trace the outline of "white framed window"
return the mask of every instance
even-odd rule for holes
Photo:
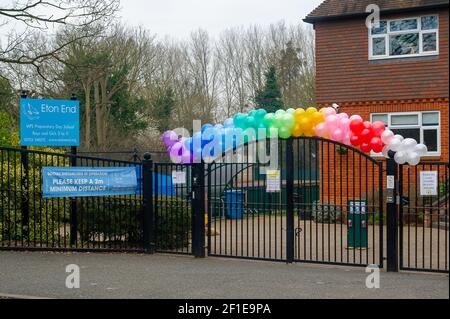
[[[381,121],[391,130],[396,134],[399,134],[406,138],[412,138],[421,143],[425,144],[428,148],[427,156],[440,156],[441,152],[440,111],[425,111],[423,112],[413,112],[391,113],[375,113],[371,114],[371,119],[372,123],[376,121]]]
[[[399,19],[381,20],[378,28],[374,27],[369,30],[369,60],[387,59],[436,55],[439,54],[439,15],[427,15],[425,16],[415,17]]]

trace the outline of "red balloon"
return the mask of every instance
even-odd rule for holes
[[[361,145],[361,141],[362,143],[360,136],[356,135],[352,133],[350,140],[352,145],[356,147]]]
[[[367,129],[372,130],[372,123],[368,121],[364,121],[366,122],[363,122],[364,129]]]
[[[369,153],[373,150],[372,149],[369,143],[362,143],[360,148],[361,148],[362,151],[366,153]]]
[[[381,137],[382,133],[384,132],[386,128],[384,123],[380,121],[377,121],[373,123],[372,126],[374,133],[375,136],[377,137]]]
[[[359,119],[355,119],[350,122],[350,130],[356,135],[358,135],[363,131],[364,127],[364,123],[363,121]]]
[[[367,129],[363,129],[363,130],[359,136],[360,136],[362,142],[368,144],[374,136],[372,131],[366,128]]]
[[[375,137],[371,139],[370,146],[374,152],[379,153],[381,153],[383,150],[383,143],[380,137]]]

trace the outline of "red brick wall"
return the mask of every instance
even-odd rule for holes
[[[316,95],[318,103],[332,103],[393,100],[429,98],[449,98],[449,51],[448,47],[449,31],[449,15],[447,10],[433,11],[421,12],[386,16],[381,18],[393,18],[409,16],[418,16],[426,14],[439,14],[439,55],[431,57],[389,59],[374,61],[369,61],[368,54],[368,30],[365,25],[365,18],[320,22],[315,25],[316,35]]]

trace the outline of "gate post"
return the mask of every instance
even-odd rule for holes
[[[78,233],[77,204],[77,200],[74,196],[70,200],[70,245],[72,246],[76,246],[77,244]],[[76,167],[77,165],[77,147],[72,145],[71,150],[71,167]],[[71,98],[70,100],[74,101],[78,100],[75,94],[72,94]]]
[[[26,240],[28,243],[29,237],[29,215],[30,211],[29,198],[29,162],[27,150],[28,148],[25,146],[21,146],[21,164],[23,169],[21,179],[21,199],[22,229],[23,233],[22,234],[22,240]],[[21,96],[22,99],[27,99],[28,95],[27,91],[22,91]]]
[[[192,187],[192,251],[194,256],[198,258],[205,258],[205,221],[204,217],[205,211],[205,202],[204,198],[205,182],[204,165],[203,161],[200,163],[194,163],[192,166],[192,178],[193,180]]]
[[[388,185],[386,205],[387,205],[386,214],[387,212],[387,272],[398,272],[398,228],[397,205],[398,183],[398,165],[391,155],[387,162],[387,173],[388,179],[394,185]]]
[[[293,194],[294,188],[294,161],[293,138],[289,138],[286,142],[286,207],[286,226],[287,230],[286,235],[286,253],[287,263],[293,263],[294,259],[294,244],[295,240],[294,229],[294,198]]]
[[[142,187],[143,195],[143,242],[144,252],[147,253],[153,254],[155,248],[154,217],[153,194],[153,162],[150,153],[144,153],[144,159],[142,165],[142,173],[143,183]]]

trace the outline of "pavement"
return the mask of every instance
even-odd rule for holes
[[[380,289],[368,289],[365,284],[367,275],[364,268],[343,267],[327,265],[293,264],[220,258],[196,259],[190,256],[86,253],[13,252],[0,252],[0,298],[112,299],[220,299],[345,299],[349,298],[366,299],[414,299],[418,298],[433,299],[449,299],[449,274],[419,273],[406,272],[396,273],[380,272]],[[78,265],[80,269],[80,289],[66,289],[66,266],[72,264]]]

